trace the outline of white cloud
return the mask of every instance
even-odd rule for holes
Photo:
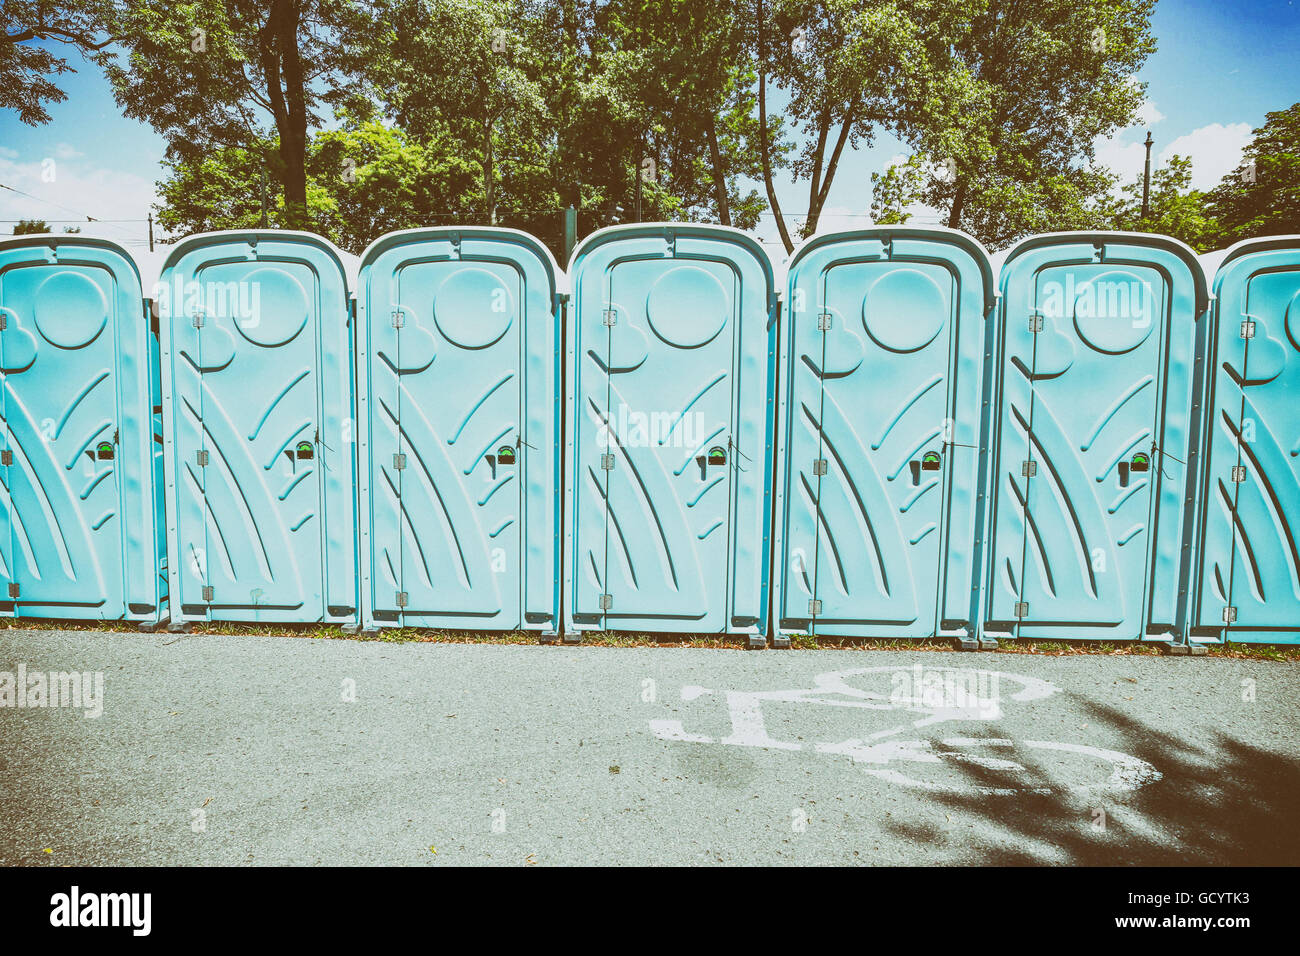
[[[1239,164],[1244,147],[1251,141],[1251,125],[1244,123],[1228,124],[1213,123],[1194,130],[1162,146],[1158,140],[1152,157],[1153,172],[1167,164],[1173,155],[1188,156],[1192,161],[1192,187],[1204,190],[1214,188],[1224,176]],[[1096,161],[1118,175],[1118,187],[1134,181],[1142,175],[1145,161],[1144,131],[1128,130],[1110,138],[1099,140],[1096,145]]]
[[[0,190],[0,220],[36,219],[48,221],[56,232],[66,226],[79,226],[87,234],[101,235],[121,241],[147,240],[146,218],[155,200],[155,184],[136,174],[95,167],[84,160],[77,160],[75,150],[70,150],[71,158],[60,158],[61,148],[55,150],[55,155],[22,161],[10,150],[0,151],[0,181],[13,189]],[[87,215],[102,220],[142,220],[138,222],[86,222]],[[13,222],[0,222],[0,234],[12,233]]]
[[[1137,113],[1137,126],[1147,127],[1154,125],[1162,121],[1165,117],[1156,106],[1153,101],[1145,100],[1139,107]]]
[[[1239,164],[1244,149],[1251,141],[1252,127],[1245,123],[1225,125],[1214,123],[1199,128],[1176,139],[1161,151],[1159,155],[1161,165],[1165,164],[1173,155],[1189,156],[1192,161],[1192,186],[1197,189],[1210,189],[1216,186],[1222,178]]]

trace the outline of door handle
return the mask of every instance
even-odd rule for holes
[[[1142,451],[1134,454],[1130,460],[1120,462],[1118,466],[1120,487],[1129,487],[1131,475],[1135,473],[1146,473],[1150,471],[1150,456]]]
[[[921,472],[942,470],[942,459],[940,453],[933,451],[924,453],[919,459],[912,460],[909,464],[913,486],[918,486],[920,482]]]

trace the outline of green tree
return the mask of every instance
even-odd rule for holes
[[[148,122],[166,138],[168,160],[193,166],[207,153],[232,149],[249,150],[275,144],[265,159],[284,196],[284,225],[297,228],[310,226],[307,201],[306,154],[309,132],[321,124],[320,107],[360,103],[364,92],[347,80],[360,67],[355,52],[358,38],[374,28],[363,8],[350,0],[194,0],[179,4],[164,0],[124,0],[114,20],[114,31],[127,56],[107,64],[106,71],[125,115]]]
[[[1201,253],[1217,247],[1219,232],[1218,224],[1206,211],[1206,194],[1191,187],[1192,165],[1190,158],[1176,155],[1164,166],[1152,171],[1147,216],[1142,215],[1143,175],[1139,174],[1134,180],[1124,186],[1122,198],[1101,204],[1100,210],[1105,228],[1127,231],[1163,234],[1184,241]]]
[[[1010,0],[977,0],[975,16],[953,44],[942,95],[930,97],[923,108],[906,110],[895,131],[935,165],[920,196],[926,205],[943,211],[948,226],[964,229],[995,248],[1032,232],[1096,226],[1099,206],[1114,182],[1106,171],[1093,166],[1095,141],[1132,123],[1145,92],[1134,75],[1155,47],[1150,21],[1154,0],[1040,0],[1031,4]]]
[[[1218,244],[1223,245],[1258,236],[1300,233],[1300,102],[1284,110],[1267,113],[1264,126],[1254,131],[1252,142],[1244,149],[1242,162],[1208,196],[1208,212],[1219,222]]]
[[[315,231],[347,250],[358,254],[370,242],[388,231],[437,224],[467,222],[474,214],[473,205],[481,195],[477,189],[478,170],[474,163],[458,155],[454,143],[443,140],[420,145],[403,132],[370,119],[316,134],[307,146],[307,210]],[[159,183],[158,225],[174,237],[200,231],[258,227],[263,217],[262,157],[275,146],[270,142],[249,150],[233,147],[190,159],[166,161],[169,176]],[[265,194],[267,224],[284,222],[286,211],[285,195],[276,182],[268,180]]]
[[[46,221],[40,220],[31,220],[25,219],[19,221],[13,228],[13,235],[47,234],[51,231],[49,225]]]
[[[78,53],[92,62],[105,63],[111,54],[106,50],[113,41],[107,31],[111,23],[112,3],[107,0],[4,0],[0,10],[0,109],[16,110],[20,122],[34,126],[50,121],[47,104],[64,102],[67,97],[56,80],[61,74],[76,71],[59,52],[64,48]]]
[[[776,171],[785,166],[779,127],[774,129],[768,119],[768,82],[790,97],[784,114],[800,144],[789,156],[788,167],[797,181],[808,184],[808,208],[799,233],[805,236],[815,232],[846,149],[855,151],[884,130],[902,130],[919,139],[919,131],[940,125],[933,115],[945,97],[959,91],[960,75],[955,75],[953,51],[968,35],[972,17],[985,0],[757,0],[754,18],[759,71],[758,92],[763,177],[780,236],[788,251],[793,249],[793,240],[774,187]]]

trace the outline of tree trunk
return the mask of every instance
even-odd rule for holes
[[[768,138],[765,86],[766,47],[765,42],[765,18],[763,0],[758,0],[757,10],[758,32],[758,98],[760,129],[760,153],[765,186],[770,208],[774,216],[780,236],[787,253],[793,252],[794,247],[787,229],[774,188]]]
[[[719,148],[716,127],[716,116],[709,116],[708,135],[712,167],[715,196],[720,223],[725,226],[732,226],[729,207],[727,185],[726,179],[722,165],[722,159]]]
[[[262,71],[279,139],[279,175],[285,198],[285,226],[295,229],[307,229],[310,225],[307,208],[305,158],[307,134],[307,121],[303,70],[298,50],[298,31],[300,23],[300,11],[295,0],[272,0],[268,18],[260,37]]]
[[[949,228],[960,229],[961,218],[967,193],[967,187],[964,181],[959,183],[954,195],[947,224]]]

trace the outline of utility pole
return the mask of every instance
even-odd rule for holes
[[[577,222],[577,213],[575,207],[571,205],[563,211],[563,237],[564,259],[562,265],[566,268],[576,242]]]
[[[1149,199],[1151,172],[1151,150],[1153,143],[1153,139],[1149,130],[1144,143],[1146,152],[1142,206],[1142,216],[1143,220],[1147,219],[1149,215]]]
[[[149,250],[150,252],[154,251],[153,217],[151,211],[148,215],[148,232]]]

